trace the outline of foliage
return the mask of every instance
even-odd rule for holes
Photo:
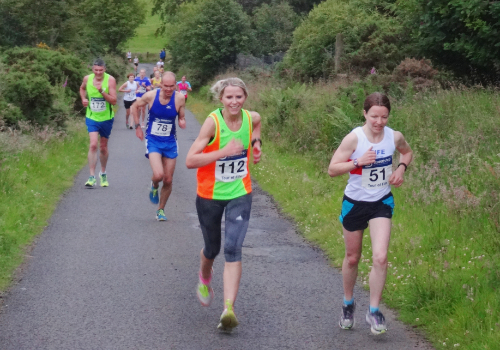
[[[97,43],[104,47],[108,47],[110,51],[117,53],[123,48],[122,45],[130,37],[134,36],[137,27],[144,22],[146,13],[145,8],[142,3],[136,0],[87,0],[82,2],[81,7],[88,21],[86,25],[92,28],[92,36]]]
[[[93,56],[109,51],[117,52],[129,37],[133,36],[138,25],[143,22],[145,15],[144,8],[139,0],[86,0],[82,1],[70,0],[0,0],[0,44],[9,47],[26,45],[33,46],[42,42],[46,43],[49,47],[64,48],[74,51],[84,57]]]
[[[369,3],[364,1],[348,2],[337,0],[327,0],[312,10],[307,17],[295,31],[293,41],[285,59],[284,67],[290,70],[299,77],[327,77],[333,73],[336,37],[339,33],[343,35],[344,49],[344,66],[350,65],[352,69],[366,71],[375,66],[380,71],[390,72],[409,52],[410,40],[403,25],[394,17],[382,15],[375,9],[369,7]]]
[[[247,50],[251,37],[250,21],[248,17],[243,11],[240,5],[231,0],[201,0],[195,3],[186,4],[182,6],[176,18],[176,22],[169,24],[169,32],[170,40],[167,46],[172,55],[172,69],[177,70],[182,66],[189,74],[191,83],[198,85],[214,76],[219,70],[235,63],[237,54]]]
[[[3,52],[2,61],[4,65],[2,70],[3,82],[0,100],[4,100],[3,104],[9,104],[11,109],[14,113],[10,116],[2,117],[8,125],[13,125],[20,120],[27,120],[41,125],[50,124],[62,126],[72,110],[73,102],[78,95],[79,88],[85,69],[83,62],[73,55],[57,51],[35,48],[14,48]],[[22,111],[21,115],[16,111]]]
[[[470,67],[477,69],[482,73],[490,74],[494,71],[500,74],[500,2],[496,1],[470,0],[440,0],[434,1],[414,0],[420,7],[418,12],[414,13],[415,21],[414,25],[418,33],[419,44],[424,54],[436,61],[461,74],[471,73]]]
[[[254,46],[253,53],[257,55],[265,55],[278,52],[286,52],[292,41],[292,34],[294,30],[300,22],[300,17],[296,14],[291,6],[286,1],[280,2],[272,2],[270,5],[264,4],[254,10],[252,20],[255,35],[258,40],[258,45]]]

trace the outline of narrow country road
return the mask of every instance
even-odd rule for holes
[[[214,280],[215,300],[211,307],[203,308],[196,299],[195,289],[199,264],[199,252],[203,244],[195,207],[196,185],[196,171],[185,168],[185,156],[201,127],[192,114],[187,112],[187,129],[178,131],[180,151],[175,174],[173,191],[165,211],[168,222],[155,221],[155,207],[149,201],[148,195],[151,173],[148,161],[144,156],[144,144],[137,139],[134,131],[125,129],[123,101],[119,97],[119,108],[110,140],[110,155],[108,165],[109,188],[85,189],[83,185],[88,177],[88,168],[83,169],[75,179],[75,184],[61,200],[48,226],[38,239],[19,282],[6,294],[0,316],[0,350],[56,349],[67,350],[92,349],[139,349],[143,350],[184,349],[368,349],[373,350],[432,349],[421,337],[394,319],[394,313],[382,307],[388,320],[389,332],[383,336],[373,337],[364,320],[368,299],[368,294],[359,288],[356,292],[358,305],[356,327],[350,331],[342,331],[338,325],[342,296],[342,281],[339,271],[331,267],[321,252],[304,241],[295,231],[293,224],[281,216],[270,198],[254,182],[254,194],[251,220],[243,251],[243,273],[239,297],[234,308],[241,324],[232,334],[221,334],[216,329],[222,306],[222,287],[223,253],[216,259]]]

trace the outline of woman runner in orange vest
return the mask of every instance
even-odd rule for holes
[[[228,332],[239,324],[234,313],[234,304],[238,291],[242,270],[241,260],[242,246],[248,226],[252,199],[249,167],[250,153],[253,153],[254,163],[259,163],[262,143],[260,139],[261,120],[259,113],[241,109],[248,95],[247,89],[243,81],[237,78],[230,78],[216,82],[211,90],[224,106],[212,112],[205,121],[187,156],[186,163],[188,168],[198,168],[198,183],[196,205],[205,245],[200,254],[201,259],[197,292],[198,298],[203,306],[209,306],[214,296],[213,290],[210,284],[212,276],[212,267],[215,257],[219,254],[221,242],[221,224],[222,216],[225,210],[225,236],[224,253],[226,261],[223,274],[225,304],[218,328]]]

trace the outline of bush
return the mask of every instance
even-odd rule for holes
[[[177,20],[169,25],[169,39],[168,48],[172,55],[172,69],[177,70],[181,67],[189,71],[190,82],[200,86],[211,78],[223,68],[235,63],[237,54],[243,51],[247,51],[251,38],[250,19],[243,11],[242,6],[231,0],[201,0],[195,3],[189,3],[181,6],[177,16]]]
[[[79,88],[83,77],[86,73],[84,63],[75,56],[62,52],[36,48],[14,48],[4,52],[2,59],[4,66],[0,67],[3,78],[3,84],[0,99],[2,105],[7,107],[12,113],[1,112],[1,117],[7,125],[14,125],[21,120],[26,120],[41,125],[50,124],[61,127],[69,116],[73,108],[75,99],[79,96]]]
[[[352,69],[368,72],[371,67],[375,67],[380,71],[390,72],[410,51],[410,42],[403,25],[396,17],[387,16],[376,11],[368,1],[347,2],[339,0],[327,0],[313,9],[294,33],[293,41],[290,48],[285,57],[284,68],[289,69],[297,76],[301,78],[313,77],[311,78],[327,77],[333,73],[336,38],[337,34],[343,34],[344,48],[344,66],[348,66]]]

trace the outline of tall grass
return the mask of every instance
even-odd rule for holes
[[[391,98],[393,106],[388,126],[403,132],[414,151],[415,159],[406,173],[404,187],[393,189],[396,205],[389,256],[389,270],[383,302],[399,311],[402,320],[424,330],[437,348],[497,349],[500,342],[500,207],[499,202],[500,178],[500,149],[498,142],[500,127],[500,98],[496,91],[479,88],[416,93],[411,86],[395,98]],[[251,94],[246,107],[259,111],[263,118],[264,148],[262,162],[254,168],[252,174],[264,190],[268,191],[295,220],[304,235],[324,249],[335,265],[340,266],[344,255],[342,230],[338,217],[347,177],[330,179],[325,171],[333,151],[352,128],[362,124],[362,104],[366,94],[381,89],[366,81],[329,84],[301,85],[268,79],[265,73],[255,76],[243,75]],[[371,266],[371,245],[366,231],[358,281],[366,286]],[[191,101],[195,111],[203,115],[215,106],[199,94],[193,96]]]
[[[85,163],[88,144],[87,135],[83,121],[71,120],[65,133],[57,132],[47,128],[37,130],[26,125],[24,132],[16,131],[0,133],[0,276],[0,290],[4,290],[11,281],[13,271],[24,259],[23,248],[32,241],[33,237],[42,231],[51,215],[60,197],[65,190],[73,185],[73,178]]]

